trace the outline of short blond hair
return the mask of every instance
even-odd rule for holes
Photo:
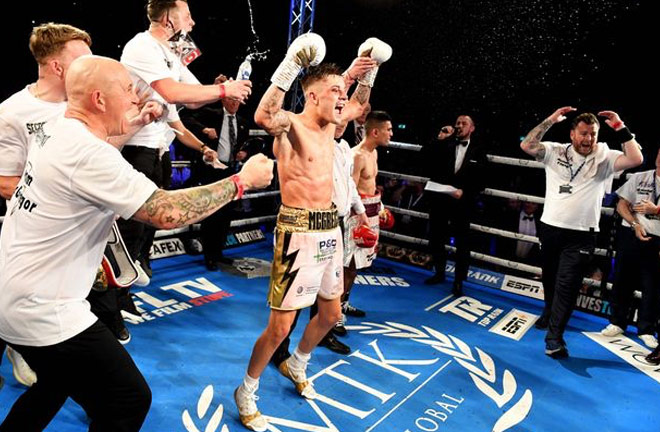
[[[33,28],[32,32],[29,39],[29,48],[37,63],[44,64],[48,58],[61,52],[67,42],[74,40],[81,40],[91,47],[92,42],[89,34],[85,31],[70,25],[54,23],[50,22]]]

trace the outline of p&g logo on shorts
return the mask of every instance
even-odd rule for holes
[[[337,243],[336,238],[330,238],[326,240],[319,241],[318,246],[318,252],[315,256],[317,262],[321,262],[332,259],[332,258],[336,251]]]
[[[319,242],[319,250],[322,251],[327,250],[332,248],[332,249],[336,248],[337,240],[335,239],[327,239],[329,240]]]

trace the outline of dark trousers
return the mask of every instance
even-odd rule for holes
[[[201,221],[201,230],[200,237],[203,249],[204,257],[206,262],[216,261],[223,256],[223,252],[225,245],[230,223],[234,213],[234,207],[233,203],[229,203],[205,219]]]
[[[155,232],[155,228],[134,220],[127,220],[119,219],[117,223],[130,256],[134,259],[148,259]],[[158,186],[161,187],[163,183],[163,165],[159,157],[158,150],[144,147],[130,146],[125,146],[122,151],[123,156],[137,171],[141,172]]]
[[[30,347],[11,344],[25,359],[38,376],[38,380],[17,399],[0,428],[0,432],[27,432],[42,431],[57,413],[69,396],[83,408],[91,420],[89,432],[131,432],[140,430],[151,404],[151,392],[144,378],[127,352],[104,325],[98,321],[83,332],[61,343],[44,347]]]
[[[107,326],[116,337],[124,327],[123,319],[120,312],[120,308],[118,303],[119,291],[118,289],[110,288],[105,291],[99,291],[91,290],[87,298],[87,299],[90,304],[92,313],[98,317],[100,321]]]
[[[222,257],[231,220],[235,216],[234,211],[235,207],[234,203],[229,203],[200,222],[201,230],[200,237],[206,262],[215,261]],[[215,169],[205,164],[200,167],[202,183],[205,185],[219,181],[230,176],[234,173],[230,168],[223,170]]]
[[[458,200],[441,193],[431,192],[430,229],[430,246],[436,273],[444,276],[446,266],[447,256],[445,245],[449,243],[450,231],[449,222],[454,236],[456,251],[455,259],[456,263],[455,274],[455,282],[463,282],[467,277],[470,261],[470,230],[469,225],[471,221],[472,198],[465,196]]]
[[[543,313],[544,318],[550,316],[546,341],[551,341],[563,342],[563,334],[575,306],[586,268],[595,246],[595,237],[593,233],[560,228],[540,223],[540,234],[542,257],[542,276],[545,305]]]
[[[630,314],[634,291],[638,289],[643,293],[638,313],[637,326],[639,334],[654,334],[656,330],[660,287],[660,238],[654,236],[648,241],[640,241],[632,229],[621,227],[617,233],[617,249],[614,284],[612,296],[612,311],[611,322],[625,330],[630,320]]]

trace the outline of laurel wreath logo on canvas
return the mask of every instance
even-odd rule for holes
[[[518,389],[517,381],[511,372],[507,369],[499,376],[492,357],[477,347],[472,348],[460,339],[452,335],[447,335],[425,325],[420,329],[400,323],[388,322],[383,324],[364,322],[359,325],[347,326],[349,330],[358,331],[362,334],[380,334],[388,337],[399,338],[406,338],[427,345],[451,357],[466,370],[477,388],[500,408],[508,406],[506,410],[498,419],[493,427],[491,432],[502,432],[516,425],[525,419],[531,409],[533,401],[532,392],[527,388],[518,400],[512,403]],[[203,391],[198,401],[196,413],[198,419],[203,420],[209,411],[213,397],[213,385],[208,385]],[[220,426],[223,415],[223,406],[221,403],[213,412],[203,432],[215,432]],[[183,424],[188,432],[201,432],[195,424],[189,411],[185,410],[182,415]],[[223,425],[220,432],[229,432],[227,425]]]
[[[210,406],[213,399],[213,385],[208,385],[203,391],[198,401],[196,413],[199,420],[203,419],[209,411]],[[215,410],[208,421],[206,426],[203,430],[206,432],[215,432],[220,425],[224,412],[222,403]],[[182,415],[183,424],[188,432],[201,432],[196,426],[189,411],[185,410]],[[229,432],[227,425],[223,425],[221,431],[222,432]]]
[[[381,334],[385,336],[397,338],[407,338],[428,345],[441,352],[452,357],[467,371],[477,388],[500,408],[510,403],[516,394],[518,388],[515,376],[506,368],[499,379],[493,358],[476,346],[473,351],[465,342],[454,336],[447,335],[427,326],[422,326],[422,330],[404,324],[389,322],[383,324],[364,322],[360,325],[346,327],[350,330],[358,331],[362,334]],[[521,397],[506,410],[499,418],[493,427],[491,432],[502,432],[518,424],[529,414],[533,401],[532,392],[527,388]],[[497,390],[501,388],[501,393]]]

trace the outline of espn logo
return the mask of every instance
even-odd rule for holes
[[[501,289],[504,291],[514,293],[528,297],[542,300],[544,299],[543,292],[543,287],[541,282],[507,275],[504,279]]]

